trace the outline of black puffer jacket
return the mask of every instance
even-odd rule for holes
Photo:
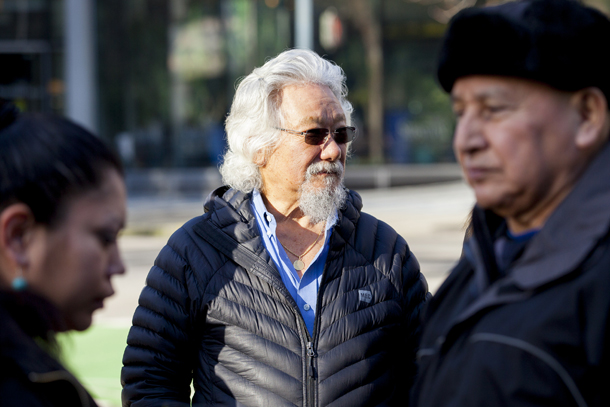
[[[473,214],[474,236],[466,242],[463,258],[426,308],[420,353],[420,370],[413,394],[414,405],[422,407],[555,406],[601,407],[610,405],[610,258],[610,146],[607,146],[589,167],[572,191],[528,244],[523,253],[511,266],[506,276],[498,278],[491,237],[503,219],[477,208]]]
[[[362,406],[405,405],[414,369],[414,360],[419,330],[419,311],[427,296],[427,285],[405,241],[389,226],[360,211],[361,201],[358,194],[350,192],[346,209],[341,211],[329,242],[330,248],[319,292],[314,334],[311,338],[300,313],[265,248],[250,206],[251,195],[221,188],[206,204],[206,214],[190,221],[174,234],[159,255],[149,275],[133,320],[123,361],[122,379],[124,406],[186,405],[189,401],[191,377],[195,388],[193,406]]]
[[[46,301],[25,291],[20,293],[0,291],[0,407],[26,406],[31,407],[96,407],[95,402],[74,376],[70,373],[54,358],[39,346],[35,338],[45,338],[48,332],[59,329],[62,323],[57,317],[55,309]]]

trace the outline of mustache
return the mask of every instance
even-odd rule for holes
[[[324,161],[320,161],[312,164],[308,167],[306,177],[309,178],[314,175],[321,173],[326,173],[333,174],[339,177],[343,176],[344,169],[343,164],[339,161],[332,162]]]

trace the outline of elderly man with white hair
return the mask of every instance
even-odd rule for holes
[[[362,206],[360,195],[343,187],[344,164],[356,129],[352,126],[343,70],[309,50],[288,50],[256,69],[239,84],[226,124],[229,147],[220,170],[226,185],[210,194],[203,215],[188,222],[172,236],[152,267],[135,313],[123,361],[123,402],[125,406],[195,405],[200,406],[384,406],[404,404],[414,374],[420,310],[429,294],[418,264],[403,238],[386,224],[360,211]],[[191,381],[195,392],[191,401]]]

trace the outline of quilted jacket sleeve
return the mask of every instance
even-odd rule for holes
[[[127,346],[123,358],[123,367],[121,375],[123,405],[136,407],[149,406],[190,406],[192,361],[196,359],[191,341],[191,306],[193,299],[189,297],[188,287],[192,278],[191,268],[187,260],[186,252],[190,237],[183,229],[179,229],[170,239],[168,243],[161,251],[147,277],[146,284],[139,298],[139,304],[133,318],[133,324],[127,339]]]

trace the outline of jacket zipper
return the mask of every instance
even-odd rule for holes
[[[314,349],[313,342],[309,341],[306,346],[307,346],[307,357],[308,367],[307,371],[308,373],[307,382],[308,380],[307,389],[307,402],[308,406],[314,406],[315,404],[314,395],[315,391],[316,371],[315,365],[314,361],[317,355]]]
[[[325,263],[322,275],[322,279],[318,290],[316,312],[314,322],[313,337],[309,335],[306,326],[304,329],[306,337],[308,341],[306,345],[307,351],[307,371],[308,375],[307,394],[307,406],[314,407],[316,406],[316,386],[318,377],[317,372],[317,365],[316,360],[317,356],[316,347],[319,338],[318,329],[320,323],[321,313],[321,308],[323,289],[325,286],[325,278],[327,265]]]
[[[286,288],[281,280],[276,285],[269,281],[272,286],[284,295],[291,307],[301,327],[303,336],[301,338],[306,340],[307,362],[307,368],[304,373],[308,376],[303,379],[306,381],[305,388],[305,402],[307,406],[315,407],[315,390],[316,378],[315,359],[317,356],[312,338],[308,331],[303,318],[296,303]],[[218,229],[210,228],[202,228],[197,229],[202,232],[200,235],[222,253],[225,253],[224,247],[218,244],[218,240],[222,241],[225,236],[219,233],[218,236],[212,232]],[[269,267],[269,265],[261,261],[259,257],[252,255],[250,251],[241,249],[239,245],[238,250],[254,264],[259,264],[262,269],[267,269],[276,272],[277,271]],[[319,314],[316,312],[314,327],[314,334],[318,324]],[[320,292],[318,292],[318,310],[320,302]],[[246,269],[249,269],[238,261],[237,263]],[[262,278],[268,281],[267,275]],[[256,273],[256,269],[252,270]],[[324,272],[326,271],[326,264]]]

